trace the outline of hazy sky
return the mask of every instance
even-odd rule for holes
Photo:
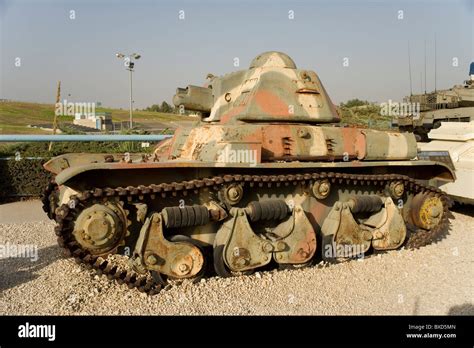
[[[72,101],[83,102],[101,101],[104,106],[128,108],[129,89],[128,74],[115,52],[140,53],[143,57],[137,62],[134,77],[134,93],[135,107],[140,108],[166,100],[170,102],[176,88],[192,84],[203,85],[206,73],[220,74],[247,68],[252,58],[261,52],[275,50],[286,52],[294,59],[298,67],[316,70],[335,103],[356,97],[376,101],[398,100],[409,93],[408,62],[407,46],[410,41],[414,93],[420,91],[420,73],[424,73],[424,46],[426,40],[427,54],[427,90],[434,89],[434,38],[437,37],[437,88],[447,88],[466,79],[469,63],[474,60],[474,0],[440,1],[270,1],[244,0],[220,1],[113,1],[109,0],[79,1],[60,0],[50,1],[18,1],[0,0],[1,75],[0,98],[17,100],[54,103],[57,81],[62,80],[62,97]],[[343,58],[349,58],[349,67],[343,67]],[[184,10],[185,20],[179,19],[180,10]],[[240,67],[233,66],[236,56],[240,62]],[[21,58],[21,66],[15,67],[16,58]],[[75,14],[75,19],[70,19],[71,9]],[[460,65],[452,66],[455,57]],[[288,19],[292,12],[295,19]]]

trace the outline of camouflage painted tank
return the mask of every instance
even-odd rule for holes
[[[421,141],[431,141],[427,134],[430,130],[439,128],[442,122],[469,122],[474,120],[474,61],[470,66],[469,79],[465,81],[463,85],[456,85],[447,90],[434,91],[434,92],[410,96],[405,98],[405,102],[411,104],[418,105],[419,115],[406,115],[394,119],[393,126],[398,126],[400,131],[413,132],[419,137]]]
[[[57,157],[45,164],[45,168],[55,174],[55,182],[50,185],[44,198],[45,209],[57,222],[56,232],[59,243],[77,260],[120,282],[153,294],[169,279],[197,279],[208,272],[224,277],[274,267],[303,267],[321,259],[335,261],[358,257],[372,252],[425,245],[437,239],[448,222],[448,197],[438,189],[429,186],[430,180],[453,181],[454,175],[445,163],[417,159],[417,147],[414,135],[338,126],[339,117],[316,72],[296,68],[291,58],[280,52],[266,52],[255,58],[248,69],[217,77],[209,75],[206,87],[190,86],[178,89],[173,101],[180,109],[198,111],[201,119],[191,128],[178,128],[173,137],[160,143],[152,156],[138,155],[132,157],[98,154],[69,154]],[[134,270],[125,270],[109,255],[126,254]]]

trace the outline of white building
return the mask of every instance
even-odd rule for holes
[[[76,113],[74,119],[73,124],[95,129],[102,130],[112,130],[113,127],[111,113],[107,112],[97,113]]]

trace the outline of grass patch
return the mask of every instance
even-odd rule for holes
[[[26,126],[18,125],[0,124],[0,134],[51,134],[51,132],[49,131],[37,128],[34,128]]]

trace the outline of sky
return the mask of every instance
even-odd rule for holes
[[[410,49],[413,93],[424,90],[425,44],[426,48],[426,90],[434,90],[436,37],[436,55],[437,89],[448,88],[467,79],[469,63],[474,60],[474,0],[394,1],[284,1],[232,0],[224,1],[198,0],[194,1],[106,0],[29,0],[0,0],[0,99],[55,103],[57,80],[62,82],[62,99],[75,102],[101,102],[103,106],[129,108],[129,76],[121,60],[114,57],[117,52],[128,54],[136,52],[143,56],[136,63],[133,77],[134,107],[141,109],[164,100],[170,103],[177,88],[190,84],[203,85],[207,74],[219,75],[247,68],[254,57],[263,52],[273,50],[285,52],[292,57],[298,67],[313,70],[319,75],[334,103],[356,98],[377,102],[399,100],[410,93],[408,45]],[[240,65],[235,67],[236,57]]]

